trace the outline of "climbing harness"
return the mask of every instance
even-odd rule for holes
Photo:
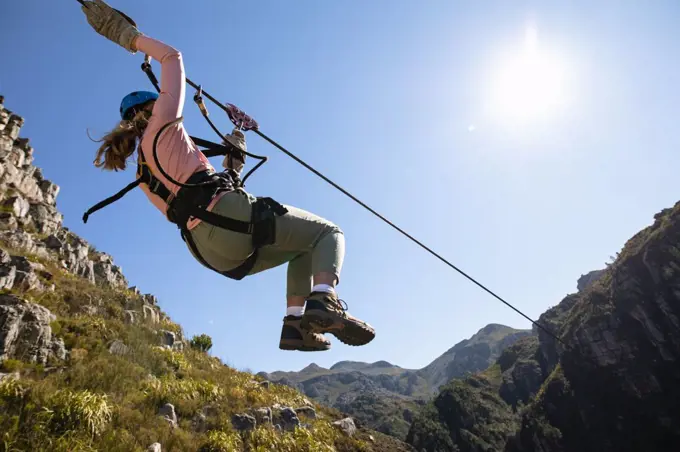
[[[261,198],[254,204],[251,222],[241,222],[206,211],[205,207],[216,193],[227,188],[228,181],[234,179],[227,173],[197,173],[184,184],[179,183],[168,176],[159,164],[155,149],[159,136],[167,127],[182,122],[182,117],[163,126],[154,139],[153,155],[157,166],[161,173],[173,183],[182,187],[173,201],[170,191],[166,200],[172,207],[173,202],[181,198],[186,201],[168,210],[174,212],[170,215],[179,225],[183,237],[194,250],[190,236],[186,231],[186,225],[183,221],[192,217],[229,229],[237,228],[253,235],[253,253],[242,266],[229,272],[222,272],[209,266],[197,255],[204,265],[232,279],[241,279],[249,272],[257,256],[257,248],[276,239],[273,236],[274,216],[282,214],[284,207],[269,198]],[[202,99],[203,95],[224,111],[235,126],[241,130],[253,132],[325,181],[454,270],[567,348],[572,348],[563,339],[546,327],[536,321],[392,222],[260,131],[258,123],[233,104],[223,104],[208,93],[203,88],[186,77],[185,82],[197,90],[194,100],[212,129],[227,143],[225,138],[210,119],[207,109]],[[143,163],[138,170],[139,178],[116,194],[92,207],[83,217],[85,223],[90,214],[116,201],[141,183],[145,183],[162,193],[165,188]],[[197,146],[208,147],[208,151],[202,151],[207,156],[226,155],[221,152],[235,152],[225,146],[192,137],[191,138]],[[160,87],[150,65],[150,57],[146,54],[142,69],[159,93]],[[262,161],[245,176],[244,181],[268,159],[268,158],[240,151],[249,156]],[[187,192],[183,190],[201,187],[213,195],[206,196],[204,191]],[[136,23],[124,13],[116,10],[136,27]],[[76,0],[84,5],[83,0]],[[144,173],[145,166],[148,173]]]
[[[140,152],[142,171],[146,170],[150,181],[149,188],[168,204],[168,219],[180,228],[183,240],[187,243],[198,260],[205,266],[232,279],[240,280],[248,274],[255,265],[260,247],[275,243],[275,217],[284,215],[288,212],[286,208],[271,198],[265,197],[258,197],[252,206],[250,223],[209,212],[207,208],[211,201],[220,193],[226,191],[241,190],[242,184],[228,172],[216,173],[202,171],[194,174],[184,183],[177,181],[164,171],[160,163],[157,153],[158,138],[167,128],[182,122],[183,118],[181,117],[161,127],[154,139],[152,154],[156,165],[162,175],[172,183],[181,187],[174,198],[169,191],[151,172],[143,157],[143,152]],[[234,269],[227,271],[220,271],[210,265],[201,255],[186,225],[193,218],[197,218],[214,226],[245,234],[251,234],[253,251],[244,263]]]

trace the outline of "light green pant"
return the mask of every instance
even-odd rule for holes
[[[287,279],[287,296],[308,296],[312,288],[312,276],[320,272],[335,274],[338,282],[344,258],[345,245],[343,232],[334,224],[309,212],[285,205],[289,212],[285,215],[276,217],[276,238],[275,243],[261,247],[256,264],[249,274],[255,274],[281,265],[288,262]],[[201,221],[191,232],[199,252],[205,261],[218,270],[223,271],[231,270],[241,264],[253,252],[251,236],[214,226]],[[250,221],[252,204],[256,201],[255,197],[241,190],[236,190],[225,195],[219,200],[212,212],[243,221]]]

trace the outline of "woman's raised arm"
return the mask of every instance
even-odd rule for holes
[[[168,122],[178,118],[182,115],[185,93],[185,76],[181,53],[175,49],[155,39],[143,35],[128,18],[102,0],[83,0],[81,8],[86,17],[88,22],[96,32],[129,51],[133,53],[138,50],[145,53],[160,62],[162,66],[161,81],[161,94],[154,107],[154,115],[164,122]]]
[[[158,40],[140,34],[132,44],[138,50],[150,56],[161,63],[161,78],[160,82],[161,92],[153,110],[153,115],[159,118],[162,122],[166,123],[178,118],[182,115],[185,96],[185,72],[181,53],[174,48]]]

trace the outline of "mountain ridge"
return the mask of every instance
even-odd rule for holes
[[[397,365],[384,360],[380,360],[373,362],[369,362],[346,360],[339,361],[326,368],[314,362],[309,364],[297,371],[293,370],[289,371],[261,371],[256,374],[266,376],[274,379],[304,374],[331,372],[358,371],[364,371],[374,369],[394,369],[395,371],[410,372],[418,372],[422,371],[433,364],[436,360],[453,353],[459,348],[471,343],[477,338],[487,334],[491,334],[499,329],[506,329],[506,331],[513,331],[523,335],[530,333],[535,334],[532,330],[527,330],[519,329],[495,323],[491,323],[481,328],[469,338],[463,339],[449,348],[429,363],[420,369],[406,368]]]
[[[521,339],[505,350],[492,366],[467,378],[450,381],[417,415],[405,440],[420,452],[447,452],[489,450],[511,452],[621,451],[676,451],[680,443],[680,410],[676,401],[680,398],[680,234],[680,207],[680,202],[653,215],[654,221],[631,237],[608,267],[580,276],[576,291],[539,316],[538,322],[562,339],[560,343],[541,329],[535,335]]]
[[[503,349],[523,337],[535,334],[530,330],[521,330],[493,323],[480,329],[471,337],[460,341],[421,369],[407,369],[382,360],[371,363],[352,361],[340,361],[327,368],[312,363],[299,371],[260,372],[256,374],[266,379],[298,389],[307,396],[327,406],[333,407],[356,417],[368,426],[384,433],[405,439],[412,418],[426,400],[434,396],[441,385],[453,378],[484,369],[499,356]]]

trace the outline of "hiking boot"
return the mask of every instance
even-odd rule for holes
[[[345,344],[353,346],[365,345],[374,339],[375,331],[372,326],[350,315],[347,311],[347,305],[334,294],[319,292],[314,292],[307,298],[305,310],[300,326],[314,333],[328,333],[332,334]]]
[[[331,342],[322,335],[307,331],[301,328],[300,324],[302,317],[289,315],[284,317],[279,348],[283,350],[314,351],[322,351],[329,350],[331,346]]]

